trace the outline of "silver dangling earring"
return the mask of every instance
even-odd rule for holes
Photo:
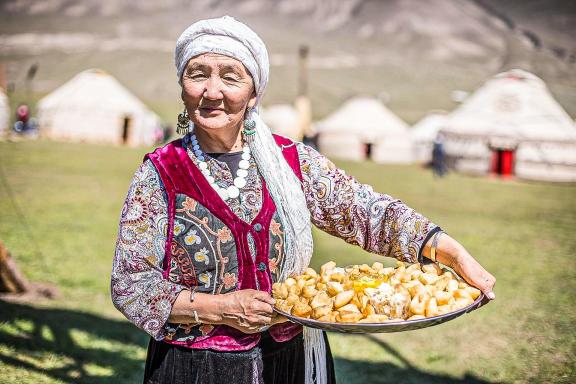
[[[244,126],[243,133],[246,141],[249,143],[253,142],[255,133],[256,133],[256,121],[254,120],[250,117],[252,110],[253,109],[248,109],[246,112],[244,121],[243,126]]]
[[[190,121],[188,113],[185,107],[183,111],[178,116],[177,126],[176,130],[179,135],[184,135],[188,133],[189,131]]]

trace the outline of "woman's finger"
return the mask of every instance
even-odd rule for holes
[[[496,280],[492,275],[487,275],[489,276],[484,277],[483,283],[481,288],[480,288],[483,293],[485,294],[488,299],[493,300],[495,299],[495,294],[493,290]]]
[[[267,292],[259,291],[255,291],[254,296],[252,296],[256,299],[269,304],[272,305],[276,304],[275,303],[275,299]]]
[[[268,327],[272,325],[272,321],[271,317],[256,315],[254,315],[249,318],[245,319],[237,324],[237,328],[246,333],[254,333],[258,332],[263,327]]]
[[[472,276],[463,276],[470,284],[481,290],[484,294],[489,300],[495,300],[495,295],[493,291],[496,279],[491,275],[487,272],[484,271],[484,273],[477,274],[472,274]]]
[[[495,295],[493,290],[496,280],[494,276],[493,276],[487,271],[474,259],[470,256],[469,258],[465,258],[457,267],[459,274],[470,284],[481,290],[489,300],[495,300]]]
[[[250,309],[255,313],[266,316],[272,316],[274,312],[273,310],[273,306],[271,304],[257,300],[254,300],[251,304]]]
[[[258,327],[267,326],[271,325],[272,321],[272,316],[255,315],[250,318],[250,325],[253,326]]]

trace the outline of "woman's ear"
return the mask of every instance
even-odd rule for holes
[[[249,100],[248,105],[247,103],[248,108],[254,108],[255,104],[256,106],[257,96],[255,91],[253,91],[251,98]]]

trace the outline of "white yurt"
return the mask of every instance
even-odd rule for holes
[[[293,106],[286,104],[281,104],[277,105],[272,105],[261,110],[260,115],[264,121],[269,127],[273,133],[285,136],[293,140],[302,141],[303,135],[299,126],[299,119],[297,111]]]
[[[412,145],[407,124],[384,106],[378,99],[362,97],[356,97],[346,102],[335,112],[315,125],[318,136],[318,145],[322,153],[329,157],[351,160],[361,160],[370,159],[382,163],[408,163],[412,161]]]
[[[432,111],[416,123],[410,130],[410,135],[412,140],[414,152],[414,160],[421,163],[429,163],[432,159],[432,155],[433,145],[439,131],[443,126],[447,120],[447,112],[443,111]]]
[[[91,69],[80,73],[63,85],[42,99],[38,104],[38,118],[40,135],[45,138],[78,142],[86,142],[133,146],[147,146],[155,144],[161,137],[161,125],[159,117],[145,106],[142,102],[125,88],[111,75],[101,70]]]
[[[9,102],[7,97],[2,88],[0,86],[0,138],[7,135],[9,131],[10,117],[10,113]]]
[[[444,137],[446,155],[451,165],[458,170],[471,173],[482,174],[492,173],[534,180],[555,181],[576,181],[576,128],[571,118],[552,96],[543,81],[534,75],[522,70],[513,70],[497,75],[488,81],[465,101],[459,108],[452,112],[441,131]]]

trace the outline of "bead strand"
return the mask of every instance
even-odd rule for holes
[[[198,161],[198,167],[207,180],[210,185],[224,201],[228,200],[230,198],[238,198],[240,191],[247,183],[248,170],[250,166],[251,152],[247,144],[244,144],[242,151],[241,159],[238,165],[238,169],[232,185],[225,188],[223,188],[216,184],[215,178],[211,174],[206,160],[206,156],[201,149],[196,137],[193,133],[191,136],[192,149]]]

